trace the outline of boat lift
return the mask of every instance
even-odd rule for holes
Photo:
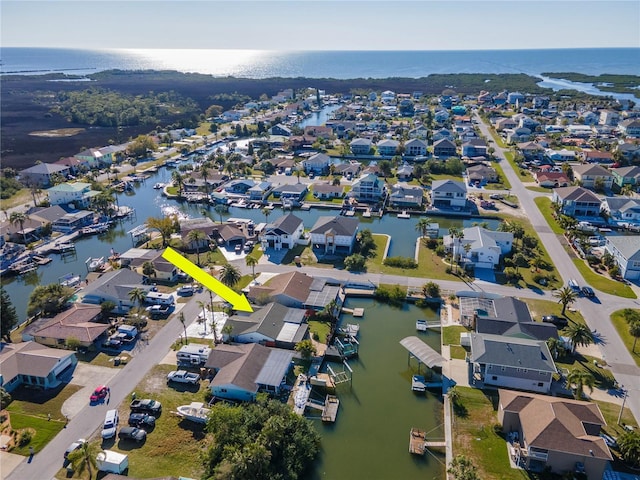
[[[345,368],[341,371],[335,372],[329,364],[327,367],[330,377],[336,386],[343,383],[350,382],[350,388],[352,388],[353,371],[346,361],[347,360],[343,360],[343,364]]]

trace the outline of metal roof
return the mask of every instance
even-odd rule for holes
[[[407,349],[410,353],[412,355],[431,369],[435,366],[442,367],[445,361],[444,357],[443,357],[431,347],[415,336],[409,336],[401,340],[400,344]]]
[[[287,372],[294,354],[290,351],[279,349],[272,349],[267,359],[255,380],[256,384],[268,386],[279,386]]]

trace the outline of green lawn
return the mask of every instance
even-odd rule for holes
[[[565,230],[557,223],[553,215],[553,211],[551,199],[547,197],[538,197],[534,199],[536,204],[546,220],[553,232],[560,235],[563,235]]]
[[[470,332],[468,329],[462,326],[455,325],[453,326],[442,327],[442,345],[460,345],[460,333]]]
[[[12,393],[13,402],[6,408],[12,413],[18,413],[34,417],[47,418],[48,414],[51,414],[53,420],[65,420],[61,410],[64,402],[81,388],[79,385],[67,384],[64,386],[48,390],[36,390],[20,387]]]
[[[419,247],[418,257],[419,261],[419,270],[410,276],[429,278],[437,280],[446,280],[461,281],[459,277],[451,273],[447,273],[448,264],[445,263],[443,258],[436,255],[435,251],[430,249],[421,241]]]
[[[543,187],[533,186],[526,186],[525,188],[531,191],[545,193],[549,194],[553,191],[551,189]]]
[[[375,255],[367,260],[367,271],[371,272],[380,271],[376,269],[391,268],[383,266],[383,258],[386,247],[390,239],[388,235],[377,234],[373,234],[372,236],[376,246]],[[398,270],[397,268],[392,270]]]
[[[330,330],[330,324],[327,322],[322,322],[314,320],[308,321],[310,331],[312,335],[317,334],[318,338],[317,341],[321,343],[326,343]]]
[[[593,357],[576,354],[569,354],[560,358],[555,361],[556,365],[559,370],[566,370],[570,371],[576,369],[590,372],[595,377],[595,384],[594,388],[598,388],[606,390],[614,387],[615,383],[615,378],[610,370],[601,367],[602,360]],[[586,395],[590,393],[588,388],[583,389]]]
[[[31,441],[26,445],[22,447],[16,447],[10,452],[26,456],[29,456],[29,447],[33,447],[36,453],[43,449],[65,426],[65,422],[57,420],[48,420],[39,416],[27,415],[22,413],[18,413],[10,410],[10,416],[11,428],[18,431],[25,429],[33,429],[34,432]]]
[[[510,183],[504,172],[501,162],[497,161],[492,161],[491,165],[496,171],[501,179],[501,183],[496,184],[492,183],[487,185],[487,188],[494,189],[502,189],[509,190],[512,188]]]
[[[530,312],[535,321],[541,321],[542,316],[551,315],[556,315],[561,317],[562,305],[555,301],[526,298],[519,298],[528,305]],[[571,312],[568,307],[564,316],[566,318],[571,322],[582,324],[586,323],[582,315],[579,311]]]
[[[640,341],[636,345],[635,352],[633,349],[634,339],[629,332],[629,328],[623,314],[623,310],[618,310],[611,315],[611,320],[619,335],[636,363],[636,365],[640,367]]]
[[[573,261],[576,266],[587,283],[594,288],[608,294],[619,296],[625,298],[629,298],[636,299],[637,297],[634,291],[627,285],[621,282],[617,281],[595,272],[589,267],[585,261],[579,258],[574,258]]]

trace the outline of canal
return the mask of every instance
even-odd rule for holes
[[[422,458],[408,453],[410,428],[416,427],[429,432],[428,436],[437,439],[444,439],[442,396],[436,390],[418,395],[411,390],[411,376],[417,372],[417,364],[414,358],[408,364],[408,352],[398,343],[404,337],[415,335],[440,352],[440,330],[432,330],[427,333],[416,332],[415,323],[416,319],[438,320],[438,310],[422,309],[410,304],[397,308],[368,299],[350,299],[345,303],[348,308],[363,307],[365,312],[363,319],[355,319],[349,314],[342,314],[342,323],[360,323],[359,337],[360,347],[358,358],[349,360],[349,365],[353,370],[352,388],[347,382],[337,387],[340,404],[335,424],[324,424],[319,420],[313,421],[322,438],[322,450],[312,480],[327,479],[417,479],[440,480],[445,477],[444,455],[431,456],[428,452]],[[340,365],[334,365],[336,371],[344,370]],[[421,366],[421,373],[425,372],[426,366]]]

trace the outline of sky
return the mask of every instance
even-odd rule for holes
[[[640,0],[539,0],[535,1],[505,0],[496,1],[384,0],[327,1],[323,0],[255,1],[187,0],[183,1],[141,0],[51,0],[43,1],[21,0],[0,0],[0,44],[4,47],[42,47],[98,49],[119,48],[243,49],[288,51],[293,50],[461,50],[640,47]]]

